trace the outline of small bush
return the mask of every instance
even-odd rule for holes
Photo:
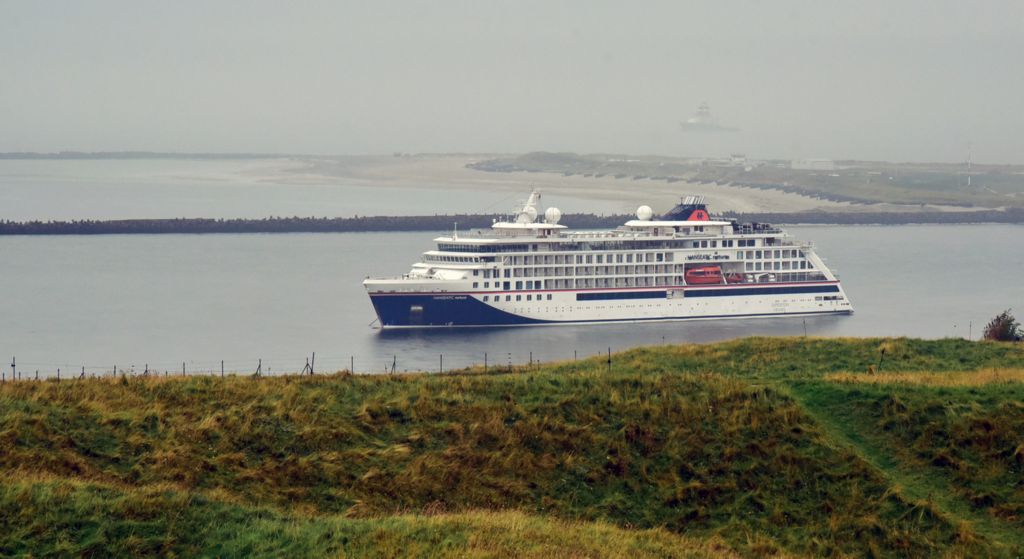
[[[984,339],[994,341],[1021,341],[1022,337],[1022,333],[1020,325],[1008,309],[991,320],[985,328],[984,333]]]

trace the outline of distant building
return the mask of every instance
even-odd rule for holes
[[[831,171],[835,169],[835,164],[833,160],[827,159],[795,159],[790,162],[790,169],[797,170],[808,170]]]

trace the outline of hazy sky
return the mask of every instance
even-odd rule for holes
[[[0,0],[0,151],[111,150],[334,153],[558,151],[714,155],[736,151],[755,157],[814,157],[946,161],[964,160],[971,142],[976,161],[1024,163],[1024,1],[827,2],[606,2],[584,1],[447,2],[111,1],[69,2]],[[741,128],[737,133],[706,136],[680,133],[678,122],[689,117],[703,100],[724,124]]]

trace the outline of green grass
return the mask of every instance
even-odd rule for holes
[[[949,387],[931,388],[909,385],[846,385],[818,382],[804,382],[793,384],[793,392],[803,403],[805,408],[833,433],[886,473],[910,498],[936,504],[940,509],[959,519],[978,533],[989,535],[992,542],[1007,552],[1024,550],[1024,383],[991,384],[975,387]]]
[[[665,530],[627,530],[605,523],[566,522],[508,511],[425,515],[404,514],[377,518],[355,519],[338,516],[309,516],[290,514],[267,508],[246,507],[168,488],[127,489],[64,481],[40,480],[33,482],[0,485],[0,509],[13,512],[0,518],[0,528],[5,534],[0,550],[1,556],[134,557],[152,556],[173,557],[336,557],[359,556],[388,557],[568,557],[607,556],[649,558],[676,556],[686,557],[733,556],[721,540],[703,541],[672,534]]]
[[[716,344],[642,348],[614,355],[611,372],[599,358],[502,372],[354,377],[132,379],[9,383],[0,388],[0,510],[16,512],[0,528],[0,555],[56,555],[363,556],[410,548],[423,555],[572,555],[571,549],[588,549],[577,556],[680,556],[685,549],[727,549],[742,556],[1012,556],[1022,554],[1020,463],[1024,458],[1021,384],[950,387],[839,384],[824,380],[829,373],[866,371],[885,352],[883,370],[927,373],[1018,368],[1024,364],[1022,344],[969,343],[961,340],[753,338]],[[632,547],[581,546],[610,538]],[[560,547],[562,531],[574,533]]]

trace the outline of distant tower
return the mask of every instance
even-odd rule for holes
[[[968,142],[968,152],[966,164],[967,170],[967,187],[970,188],[971,186],[971,176],[972,154],[972,149],[973,145],[972,142]]]

